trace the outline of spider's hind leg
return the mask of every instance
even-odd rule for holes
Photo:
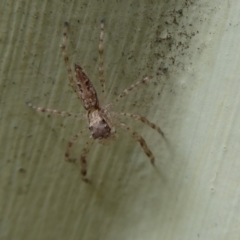
[[[101,91],[104,98],[105,96],[105,80],[104,73],[103,60],[104,44],[103,46],[104,29],[104,22],[105,21],[101,20],[100,29],[99,47],[98,49],[99,51],[99,78],[101,87]]]
[[[68,26],[69,26],[68,22],[65,22],[64,25],[63,37],[62,41],[62,45],[61,45],[63,57],[67,67],[68,74],[68,78],[71,86],[76,93],[77,91],[77,89],[76,84],[74,80],[73,74],[69,60],[69,59],[66,47],[67,41],[67,34]]]
[[[122,93],[118,95],[116,99],[115,98],[114,103],[118,103],[121,99],[127,95],[133,90],[141,85],[146,83],[150,81],[153,78],[151,77],[147,77],[143,78],[143,79],[139,81],[134,84],[133,84],[122,92]]]

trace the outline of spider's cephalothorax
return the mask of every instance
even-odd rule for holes
[[[153,77],[146,77],[132,85],[121,93],[117,97],[112,103],[102,107],[98,99],[97,93],[92,83],[85,73],[80,65],[75,64],[75,79],[71,67],[66,49],[67,35],[68,23],[65,21],[64,26],[63,39],[61,48],[68,72],[68,78],[71,86],[76,93],[79,99],[81,99],[83,106],[87,112],[87,116],[90,133],[90,138],[86,143],[80,159],[82,179],[86,182],[89,182],[87,175],[87,167],[86,158],[89,152],[93,142],[95,140],[102,144],[107,144],[115,139],[115,128],[118,127],[130,134],[132,138],[139,142],[140,145],[150,160],[153,165],[154,163],[154,157],[143,138],[137,132],[132,130],[124,123],[120,119],[121,116],[129,117],[144,123],[156,131],[164,137],[164,135],[160,128],[144,117],[137,114],[125,113],[122,112],[118,113],[108,110],[108,106],[112,106],[140,85],[150,81]],[[103,46],[104,22],[101,21],[100,29],[99,52],[99,77],[101,88],[101,92],[105,98],[105,83],[103,63]],[[37,111],[52,114],[56,114],[60,116],[65,116],[79,118],[79,114],[73,114],[65,111],[61,111],[39,107],[37,107],[30,103],[26,104]],[[70,150],[77,139],[84,131],[81,131],[75,135],[69,143],[65,155],[65,160],[70,162],[69,154]],[[114,117],[114,125],[112,120]]]
[[[90,111],[88,112],[89,128],[91,132],[92,137],[95,139],[100,140],[109,138],[110,136],[115,134],[115,131],[112,131],[112,129],[110,121],[106,120],[104,116],[102,114],[100,109],[98,109],[96,110]]]

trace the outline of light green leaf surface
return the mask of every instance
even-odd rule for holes
[[[9,240],[95,239],[134,240],[181,240],[203,239],[208,240],[240,240],[240,120],[240,53],[240,2],[235,0],[225,1],[129,1],[125,0],[113,1],[10,1],[0,2],[1,21],[0,36],[1,71],[0,87],[0,240]],[[64,20],[70,23],[68,47],[71,64],[80,63],[99,90],[97,61],[98,55],[99,23],[102,17],[105,21],[104,62],[108,96],[105,102],[111,102],[117,94],[146,75],[154,75],[165,67],[165,76],[156,78],[149,84],[138,89],[125,98],[114,111],[124,111],[141,114],[161,127],[165,134],[167,141],[147,126],[128,119],[123,120],[133,129],[137,130],[145,139],[157,160],[154,168],[138,143],[119,130],[118,139],[107,147],[95,144],[88,158],[88,173],[93,185],[81,182],[78,165],[64,162],[64,155],[68,142],[72,136],[88,125],[84,122],[37,113],[25,105],[25,100],[40,106],[80,113],[84,113],[81,104],[68,85],[67,72],[60,50]],[[74,158],[79,159],[83,146],[89,135],[86,129],[71,153]]]

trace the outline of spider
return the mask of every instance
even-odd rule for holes
[[[69,24],[65,21],[64,25],[62,45],[61,46],[63,57],[67,67],[69,83],[81,101],[83,106],[87,112],[85,116],[88,122],[90,133],[90,137],[86,142],[80,158],[81,172],[81,177],[84,182],[89,183],[90,181],[87,177],[87,164],[86,159],[94,140],[102,144],[108,144],[115,139],[116,133],[115,127],[119,127],[130,135],[135,140],[138,142],[150,160],[151,163],[154,164],[154,156],[142,136],[135,131],[131,130],[127,125],[119,120],[118,116],[124,116],[129,117],[135,120],[140,121],[155,130],[164,137],[164,134],[160,128],[146,118],[137,114],[126,113],[122,112],[118,113],[110,111],[109,108],[113,105],[117,103],[134,89],[141,85],[150,81],[153,77],[146,77],[132,85],[119,94],[113,102],[105,106],[101,106],[97,93],[92,83],[80,65],[76,64],[74,65],[75,73],[75,78],[74,78],[68,55],[66,48],[67,38],[67,33]],[[101,91],[104,97],[105,95],[105,81],[103,63],[103,53],[104,21],[101,19],[100,28],[100,36],[98,49],[99,53],[99,78],[101,87]],[[50,114],[53,114],[65,117],[74,117],[78,119],[79,115],[68,112],[38,107],[29,102],[25,103],[33,109],[39,112]],[[65,160],[69,162],[73,161],[69,158],[69,154],[72,147],[76,142],[78,138],[84,131],[81,131],[73,137],[69,142],[65,154]]]

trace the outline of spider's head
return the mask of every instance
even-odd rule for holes
[[[89,128],[91,132],[92,137],[95,139],[99,139],[108,138],[111,134],[111,129],[105,121],[104,119],[99,120],[101,121],[94,122],[91,126],[90,124]]]
[[[89,130],[91,131],[91,135],[93,138],[94,139],[99,140],[100,143],[105,144],[107,143],[105,143],[107,139],[110,140],[115,136],[115,128],[112,128],[106,120],[100,115],[98,111],[94,111],[88,115],[89,121]]]

